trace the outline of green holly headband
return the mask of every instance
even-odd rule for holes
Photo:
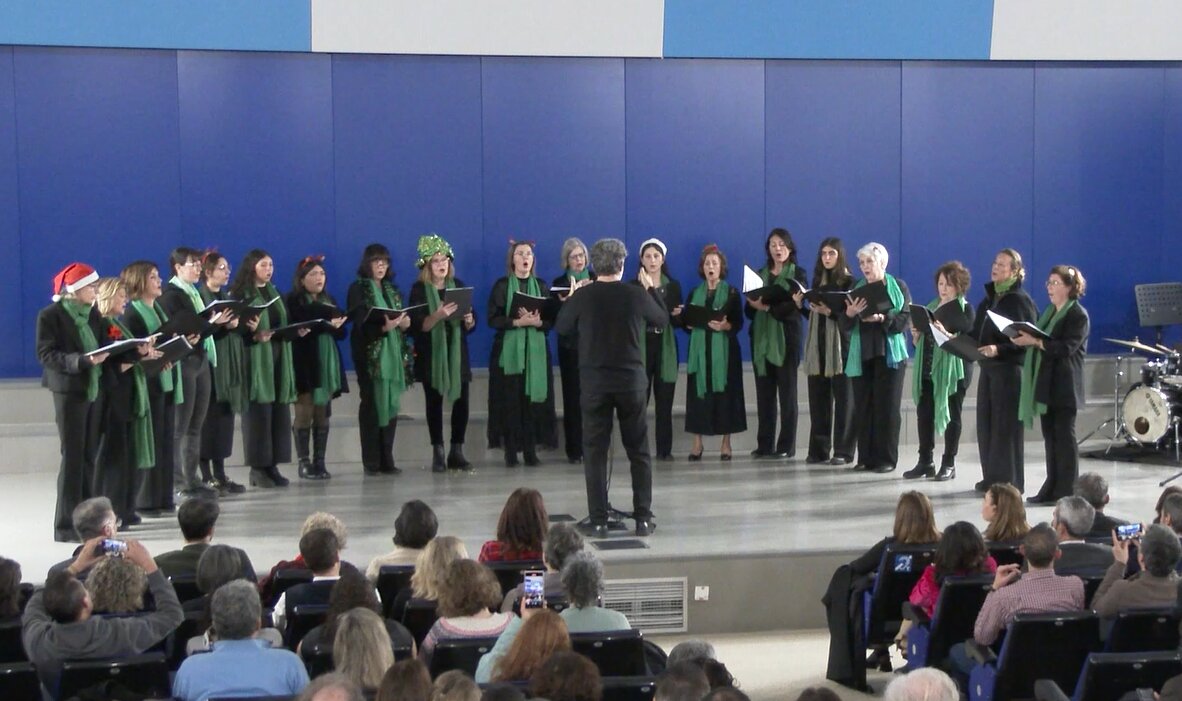
[[[418,259],[416,263],[418,268],[422,268],[435,255],[439,253],[446,255],[449,259],[454,259],[453,249],[447,241],[437,234],[432,233],[420,237],[417,246]]]

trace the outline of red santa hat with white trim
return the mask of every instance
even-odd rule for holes
[[[73,293],[97,281],[99,277],[95,269],[85,263],[75,262],[66,266],[56,274],[53,281],[54,287],[53,301],[59,301],[64,293]]]

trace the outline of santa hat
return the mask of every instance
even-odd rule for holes
[[[75,262],[64,267],[54,278],[54,293],[52,297],[53,301],[59,301],[65,293],[73,293],[97,281],[99,276],[92,266],[79,262]]]

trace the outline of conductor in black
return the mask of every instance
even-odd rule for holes
[[[593,537],[606,538],[608,513],[607,458],[612,432],[613,410],[619,421],[622,441],[630,463],[637,536],[648,536],[656,527],[651,510],[652,482],[646,411],[647,378],[645,368],[645,332],[648,327],[662,327],[668,323],[668,316],[655,285],[647,284],[640,286],[621,283],[626,247],[621,240],[608,238],[597,241],[590,250],[591,263],[598,276],[594,283],[575,292],[562,307],[554,327],[559,334],[577,333],[583,428],[584,466],[590,519],[583,532]]]

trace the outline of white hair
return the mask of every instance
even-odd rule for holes
[[[947,674],[935,668],[929,667],[919,669],[892,680],[885,690],[883,701],[959,701],[960,695],[955,683]]]
[[[857,252],[857,258],[860,259],[864,257],[870,258],[881,265],[884,271],[887,267],[889,259],[889,255],[886,249],[882,244],[875,242],[870,242],[861,247]]]

